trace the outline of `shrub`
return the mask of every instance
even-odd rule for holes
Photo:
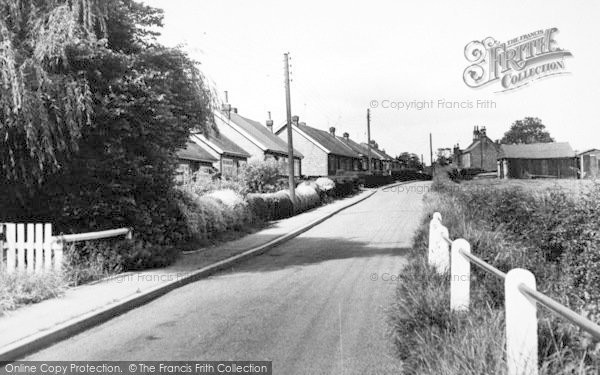
[[[295,192],[297,200],[296,212],[300,212],[305,211],[320,205],[321,201],[320,197],[315,188],[308,184],[301,184],[296,188]]]
[[[63,269],[66,279],[70,285],[78,285],[123,272],[148,268],[164,267],[169,265],[176,259],[178,252],[175,247],[152,244],[142,240],[136,240],[106,239],[108,240],[89,241],[74,243],[65,248],[65,259]]]
[[[321,191],[325,192],[329,192],[335,188],[335,182],[329,178],[325,177],[320,177],[315,180],[315,183]]]
[[[186,190],[194,193],[200,196],[219,190],[231,190],[243,196],[247,193],[248,188],[244,182],[238,178],[216,177],[205,173],[197,172],[191,178],[184,181],[184,183],[180,184],[180,189]]]
[[[179,201],[179,208],[185,218],[186,226],[191,236],[196,239],[212,239],[229,230],[239,230],[250,221],[250,213],[247,203],[238,195],[234,192],[225,190],[219,191],[203,196],[199,196],[187,190],[180,190]]]
[[[255,159],[251,159],[241,170],[238,178],[247,188],[249,193],[260,193],[271,192],[275,190],[278,183],[279,177],[282,173],[282,164],[275,160],[271,159],[263,161]]]

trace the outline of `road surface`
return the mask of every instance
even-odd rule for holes
[[[285,244],[236,267],[178,289],[146,305],[30,356],[26,360],[273,360],[273,374],[400,374],[400,363],[394,356],[386,320],[386,310],[392,301],[396,283],[395,278],[406,262],[405,254],[422,213],[422,194],[428,182],[419,182],[386,192],[380,191],[366,200],[342,212]]]

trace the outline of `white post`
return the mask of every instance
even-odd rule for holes
[[[16,246],[17,250],[17,269],[21,272],[25,271],[25,253],[26,249],[25,232],[25,226],[22,222],[17,225],[17,237],[16,242],[17,242]]]
[[[16,238],[16,225],[13,223],[8,223],[4,226],[6,226],[6,235],[5,239],[7,244],[7,273],[14,273],[16,269],[16,263],[17,259],[16,254],[16,244],[15,246]]]
[[[441,274],[447,271],[449,267],[449,244],[443,239],[448,237],[448,229],[441,224],[441,215],[439,212],[435,212],[430,223],[429,241],[428,248],[429,248],[428,261],[429,265],[436,268],[437,272]]]
[[[470,244],[465,239],[458,239],[452,242],[451,257],[450,303],[452,311],[468,311],[470,302],[470,261],[459,252],[470,253]]]
[[[35,240],[35,233],[34,229],[35,227],[33,223],[28,223],[26,228],[27,232],[27,242],[26,246],[27,252],[26,251],[27,265],[27,271],[33,273],[34,271],[34,262]]]
[[[524,295],[518,288],[522,284],[532,289],[536,290],[536,283],[534,275],[528,270],[516,268],[508,272],[505,281],[506,334],[506,349],[507,357],[508,375],[538,375],[538,344],[536,307],[536,303]]]

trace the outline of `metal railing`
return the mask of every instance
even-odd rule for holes
[[[450,240],[447,228],[442,225],[441,214],[435,212],[430,223],[428,263],[440,273],[450,272],[450,306],[453,311],[469,311],[470,275],[470,263],[474,264],[481,269],[504,280],[505,284],[506,332],[508,375],[534,375],[538,373],[537,364],[537,311],[535,305],[540,304],[558,316],[569,321],[596,339],[600,341],[600,326],[540,292],[536,290],[535,277],[530,271],[518,268],[505,273],[470,252],[470,245],[465,239]]]
[[[110,238],[120,236],[124,236],[128,239],[131,239],[133,231],[132,228],[121,228],[115,229],[102,231],[92,232],[77,234],[71,234],[54,236],[54,242],[63,243],[67,243],[93,240]]]

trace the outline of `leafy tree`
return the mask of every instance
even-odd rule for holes
[[[437,150],[436,157],[436,164],[443,166],[445,166],[451,163],[451,154],[450,156],[451,150],[448,148],[440,148]]]
[[[141,237],[159,243],[169,243],[184,236],[177,224],[178,216],[172,196],[175,151],[184,146],[191,129],[206,133],[212,129],[211,95],[195,63],[179,50],[161,46],[155,41],[156,29],[162,22],[162,12],[131,0],[0,0],[0,42],[4,48],[0,50],[0,114],[0,139],[6,147],[0,148],[0,186],[14,197],[3,216],[25,219],[49,220],[65,231],[76,231],[132,225]]]
[[[420,160],[419,156],[413,153],[405,152],[404,152],[395,158],[401,163],[401,164],[403,168],[407,168],[421,170],[423,169],[423,166]]]
[[[527,144],[532,143],[545,143],[554,142],[554,140],[546,130],[545,126],[539,118],[527,117],[522,120],[515,121],[511,126],[510,130],[506,132],[500,142],[503,144],[518,144],[523,143]]]

